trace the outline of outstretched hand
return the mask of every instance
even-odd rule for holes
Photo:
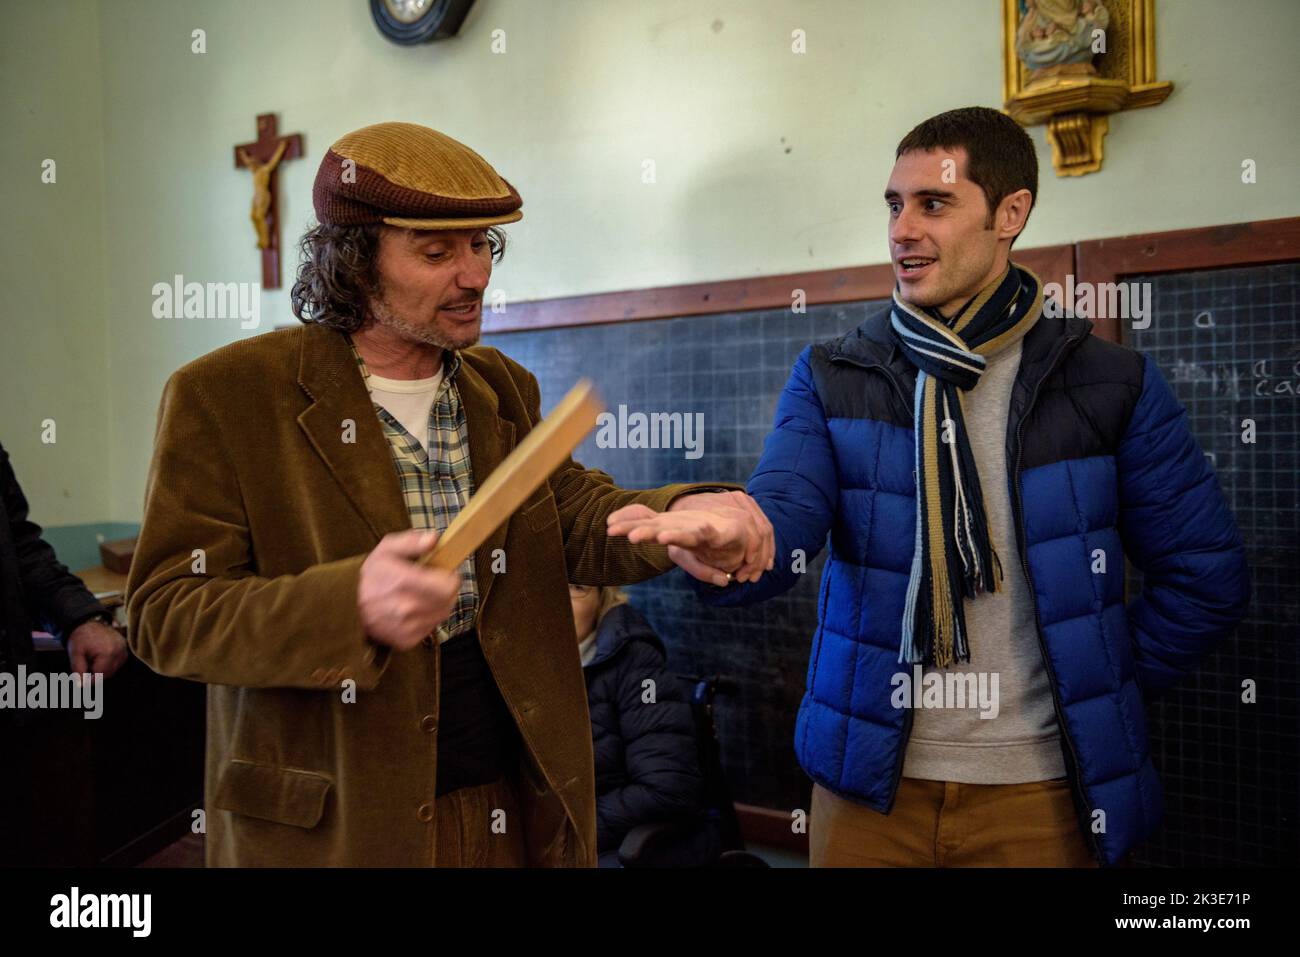
[[[696,579],[722,587],[732,580],[743,582],[757,581],[774,564],[775,546],[772,526],[756,502],[743,491],[686,495],[675,500],[666,512],[656,512],[643,505],[629,505],[607,516],[607,535],[625,536],[634,544],[653,542],[667,546],[670,559]]]

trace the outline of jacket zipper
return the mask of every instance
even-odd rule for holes
[[[1035,588],[1027,557],[1023,513],[1023,492],[1021,482],[1021,465],[1023,453],[1023,427],[1035,403],[1041,384],[1051,375],[1063,354],[1082,336],[1067,336],[1051,356],[1044,374],[1036,382],[1028,403],[1016,426],[1016,456],[1013,470],[1015,493],[1013,512],[1016,524],[1016,532],[1022,567],[1029,589],[1035,617],[1035,628],[1042,658],[1047,672],[1060,734],[1066,745],[1070,761],[1067,767],[1067,777],[1081,807],[1087,808],[1087,797],[1078,779],[1079,759],[1067,726],[1060,701],[1057,679],[1048,653],[1042,631]],[[1090,827],[1083,827],[1086,842],[1097,859],[1103,861],[1099,843]]]

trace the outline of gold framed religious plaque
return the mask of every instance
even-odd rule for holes
[[[1002,0],[1004,60],[1004,111],[1026,127],[1044,122],[1057,176],[1083,175],[1101,169],[1109,113],[1157,105],[1172,93],[1173,83],[1156,80],[1154,0]]]

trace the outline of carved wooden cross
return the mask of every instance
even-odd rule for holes
[[[235,167],[251,169],[254,182],[254,198],[250,215],[257,237],[257,245],[262,255],[262,287],[266,289],[280,288],[280,231],[278,219],[278,195],[276,174],[278,166],[283,160],[300,158],[303,154],[301,133],[281,138],[278,134],[275,113],[257,115],[257,141],[234,146]]]

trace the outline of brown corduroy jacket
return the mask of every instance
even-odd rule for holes
[[[373,644],[363,634],[356,605],[361,562],[384,534],[410,528],[390,450],[345,337],[324,327],[305,326],[235,342],[189,364],[172,375],[163,392],[142,527],[128,583],[129,639],[133,652],[156,671],[208,683],[206,782],[206,858],[209,865],[434,866],[439,652],[436,641],[402,654]],[[611,584],[645,580],[672,567],[664,549],[604,537],[608,513],[632,502],[663,511],[674,498],[700,486],[678,485],[637,492],[618,489],[608,475],[567,461],[476,553],[480,605],[477,626],[485,657],[524,740],[520,777],[522,827],[530,865],[595,866],[594,762],[586,694],[566,583]],[[538,385],[531,373],[491,347],[466,348],[457,381],[467,418],[472,465],[478,486],[540,418]],[[504,574],[494,574],[494,550],[506,559]]]

